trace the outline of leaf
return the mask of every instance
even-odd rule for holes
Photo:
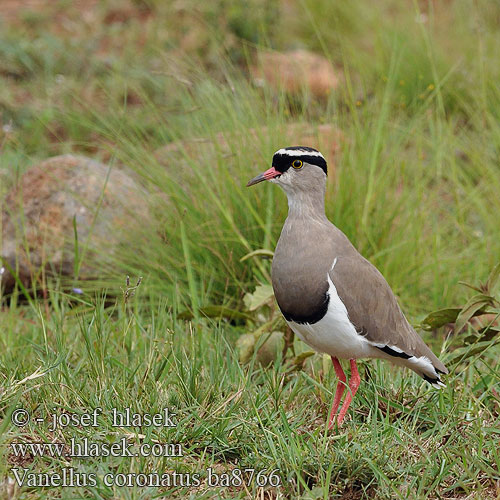
[[[476,291],[480,293],[483,293],[484,291],[481,287],[481,285],[477,286],[463,281],[458,281],[458,283],[472,289],[472,290]]]
[[[274,361],[283,348],[283,332],[277,331],[267,332],[261,328],[254,332],[241,335],[236,342],[236,347],[240,363],[247,363],[251,358],[257,348],[256,359],[261,365],[268,366],[272,361]],[[271,321],[267,326],[272,325]]]
[[[275,361],[282,351],[284,342],[283,338],[284,336],[283,332],[279,331],[274,331],[262,337],[263,341],[259,339],[258,348],[256,356],[256,359],[261,365],[266,366],[270,365],[271,363]]]
[[[306,359],[310,357],[315,354],[315,353],[316,352],[308,350],[310,351],[305,351],[297,355],[292,361],[294,365],[301,368],[303,365]]]
[[[491,347],[500,344],[500,340],[493,340],[493,339],[489,341],[484,341],[478,342],[474,344],[456,349],[451,357],[446,359],[446,363],[449,368],[477,354],[479,354]]]
[[[267,302],[272,298],[274,294],[273,289],[271,285],[265,284],[267,285],[258,285],[253,293],[247,293],[244,298],[244,303],[248,311],[254,311],[263,305]]]
[[[248,362],[252,355],[260,338],[265,334],[269,334],[275,330],[278,326],[282,326],[283,319],[279,315],[277,318],[273,318],[262,325],[253,332],[244,334],[239,337],[236,343],[236,347],[239,354],[239,359],[242,364]]]
[[[492,305],[492,298],[484,294],[478,294],[473,296],[462,309],[456,320],[454,329],[454,333],[459,333],[462,329],[472,317],[478,314],[482,314],[486,312],[485,309],[487,305]]]
[[[272,251],[264,249],[258,249],[247,254],[240,259],[240,263],[250,258],[260,256],[266,258],[273,258],[274,254]]]
[[[306,359],[315,354],[315,351],[307,350],[309,351],[305,351],[299,354],[293,359],[293,363],[296,364],[302,364]]]
[[[476,333],[472,335],[470,335],[464,339],[464,344],[473,344],[479,342],[492,340],[500,331],[500,326],[488,326],[481,329]]]
[[[427,330],[437,329],[449,323],[454,323],[460,313],[461,309],[462,308],[457,307],[453,308],[447,308],[438,310],[431,313],[422,321],[422,327]]]
[[[236,348],[238,353],[239,361],[243,364],[248,362],[252,356],[254,351],[255,345],[257,340],[255,335],[251,333],[247,333],[249,334],[244,334],[239,337],[236,343]]]

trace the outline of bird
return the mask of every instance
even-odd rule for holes
[[[275,297],[280,310],[291,330],[303,341],[316,351],[330,356],[338,380],[328,422],[328,430],[341,425],[361,382],[356,360],[362,358],[380,358],[412,370],[435,387],[444,387],[441,376],[447,374],[448,370],[409,323],[401,309],[393,292],[384,277],[374,265],[360,254],[344,233],[327,218],[325,211],[325,197],[328,171],[326,159],[317,149],[304,146],[293,146],[280,149],[273,154],[272,167],[248,181],[247,187],[266,181],[276,184],[286,192],[288,203],[288,214],[275,249],[272,264],[271,279]],[[348,383],[339,359],[349,360],[351,375]],[[338,409],[347,384],[349,389],[340,410]]]

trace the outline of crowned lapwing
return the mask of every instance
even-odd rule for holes
[[[278,305],[289,326],[305,342],[317,351],[330,354],[338,380],[329,420],[329,428],[333,427],[347,379],[338,359],[350,359],[351,373],[348,393],[337,417],[338,426],[342,422],[361,381],[356,364],[357,358],[381,358],[411,369],[435,387],[443,386],[440,375],[449,372],[410,325],[402,312],[390,287],[380,272],[358,252],[345,235],[326,218],[324,204],[327,174],[327,163],[320,151],[307,147],[288,147],[277,151],[273,156],[272,167],[248,182],[247,187],[266,180],[279,185],[287,194],[289,211],[276,248],[272,264],[272,284]]]

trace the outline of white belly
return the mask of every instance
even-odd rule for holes
[[[338,358],[351,359],[366,357],[376,357],[378,353],[376,349],[362,335],[358,334],[354,326],[349,319],[347,310],[337,293],[336,287],[328,276],[329,286],[328,294],[330,299],[327,312],[321,320],[313,324],[301,324],[291,321],[287,322],[291,328],[301,339],[315,350]]]

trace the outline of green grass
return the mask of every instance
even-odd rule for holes
[[[500,10],[490,2],[458,0],[442,8],[386,1],[379,10],[367,1],[348,8],[326,0],[298,2],[282,12],[276,1],[263,11],[221,2],[199,10],[189,1],[184,8],[165,2],[130,3],[153,13],[144,22],[137,13],[126,22],[109,23],[109,15],[122,7],[116,2],[101,2],[88,26],[71,6],[65,6],[70,25],[53,22],[50,8],[25,14],[18,23],[2,23],[0,36],[1,196],[31,163],[51,155],[72,152],[123,163],[135,171],[151,193],[151,220],[130,222],[129,241],[112,256],[106,255],[96,263],[100,281],[77,283],[87,292],[81,297],[67,294],[63,278],[44,283],[45,297],[27,300],[19,290],[9,301],[2,296],[0,348],[0,483],[14,465],[47,472],[69,466],[99,476],[95,488],[17,489],[10,498],[159,498],[166,494],[183,498],[278,498],[276,489],[262,491],[255,483],[227,488],[122,488],[105,486],[101,479],[109,472],[165,472],[202,473],[209,467],[222,471],[248,467],[269,472],[279,468],[281,498],[497,498],[499,479],[500,358],[498,345],[453,366],[445,389],[436,392],[415,375],[380,362],[360,362],[363,382],[343,428],[329,433],[325,426],[336,380],[329,362],[317,355],[297,372],[278,355],[273,365],[262,368],[254,355],[249,364],[240,365],[235,344],[240,336],[263,325],[259,315],[247,322],[205,318],[199,310],[215,304],[242,311],[244,294],[269,281],[269,260],[240,258],[257,249],[273,250],[286,214],[286,199],[273,185],[262,185],[247,191],[246,181],[268,167],[273,151],[287,144],[287,131],[293,123],[332,124],[342,132],[340,152],[330,165],[327,199],[327,215],[385,275],[413,325],[434,309],[464,304],[470,293],[457,283],[484,281],[500,257],[500,166],[500,102],[498,54]],[[304,46],[324,53],[344,76],[338,91],[321,101],[306,93],[295,97],[253,86],[245,69],[257,43],[280,50]],[[135,442],[181,443],[184,457],[89,458],[71,460],[11,456],[11,442],[67,442],[73,437],[112,443],[125,435]],[[71,427],[52,433],[46,423],[17,428],[10,423],[11,412],[20,405],[39,417],[53,411],[80,413],[103,407],[98,428]],[[177,410],[178,427],[172,429],[153,428],[113,429],[108,415],[113,407],[154,414],[166,406]],[[445,363],[464,342],[461,334],[445,339],[442,331],[423,335]],[[144,278],[134,297],[125,302],[122,295],[126,275]],[[177,150],[158,155],[159,148],[171,143],[181,144]],[[193,312],[193,321],[179,319],[185,309]],[[297,351],[307,349],[296,340]]]
[[[279,468],[285,497],[323,498],[352,491],[361,497],[398,498],[433,496],[491,498],[500,460],[496,443],[498,436],[498,398],[490,390],[498,381],[498,361],[481,356],[449,377],[447,389],[435,391],[417,377],[378,363],[361,363],[364,381],[351,412],[352,417],[339,432],[327,432],[325,425],[335,381],[332,369],[323,370],[318,362],[304,372],[288,372],[279,361],[265,369],[253,364],[242,368],[232,347],[240,329],[211,322],[191,324],[176,320],[165,300],[155,308],[141,307],[141,290],[128,308],[106,309],[101,299],[70,305],[67,298],[59,294],[52,295],[50,316],[42,314],[33,322],[21,317],[17,308],[2,313],[7,349],[1,363],[5,374],[2,398],[5,420],[2,436],[3,474],[13,465],[32,467],[36,470],[54,471],[69,465],[81,471],[97,471],[101,478],[109,472],[172,471],[196,473],[215,466],[220,471],[238,466],[270,471]],[[85,459],[68,461],[46,458],[16,462],[10,453],[10,442],[67,442],[72,438],[109,442],[130,435],[133,442],[182,443],[184,458]],[[33,424],[17,429],[8,423],[10,412],[19,404],[37,416],[66,411],[81,413],[99,406],[105,411],[98,429],[71,428],[50,433],[48,424]],[[178,426],[174,429],[151,428],[119,429],[111,427],[109,412],[114,408],[130,407],[141,413],[155,413],[166,406],[177,411]],[[103,498],[114,497],[149,498],[159,494],[157,489],[133,488],[125,492],[100,485],[94,488],[62,489],[62,498],[84,497]],[[198,489],[173,489],[180,497],[213,498],[217,490],[202,487]],[[220,495],[245,498],[247,494],[241,488],[221,489]],[[18,383],[39,367],[38,378]],[[19,498],[37,497],[37,492],[27,489]],[[26,342],[29,338],[29,353],[22,355]],[[259,488],[248,486],[254,496]],[[144,434],[143,438],[134,438],[133,433]]]

